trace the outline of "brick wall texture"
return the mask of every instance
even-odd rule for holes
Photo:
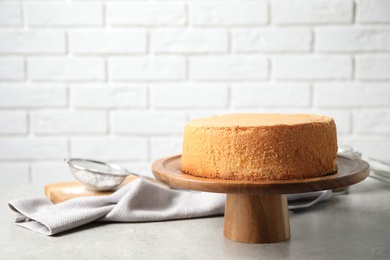
[[[390,0],[220,0],[210,1],[194,0],[84,1],[70,0],[12,1],[0,1],[0,181],[10,183],[46,183],[72,179],[68,170],[60,159],[66,157],[79,157],[103,160],[121,164],[132,171],[151,176],[151,162],[162,157],[180,152],[184,123],[191,119],[225,113],[248,112],[312,113],[333,116],[337,122],[339,145],[349,145],[361,152],[365,158],[371,157],[390,161]]]

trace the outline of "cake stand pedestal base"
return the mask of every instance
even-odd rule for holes
[[[158,180],[174,187],[207,192],[227,193],[225,208],[224,234],[228,239],[245,243],[266,243],[279,242],[290,238],[290,227],[288,211],[287,194],[300,193],[333,189],[350,186],[363,180],[369,175],[369,165],[364,161],[356,158],[352,158],[345,156],[337,156],[338,172],[334,174],[320,177],[292,180],[269,180],[257,181],[223,180],[202,178],[189,175],[181,171],[181,155],[176,155],[163,158],[156,161],[152,164],[153,174]]]
[[[224,230],[224,234],[228,239],[240,242],[256,244],[254,243],[268,243],[279,242],[288,239],[290,236],[290,227],[289,220],[287,199],[286,195],[245,194],[227,194],[225,210]]]

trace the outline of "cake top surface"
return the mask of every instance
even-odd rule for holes
[[[330,117],[310,114],[227,114],[225,115],[215,116],[206,118],[202,118],[189,121],[187,124],[192,126],[199,127],[251,127],[266,126],[289,125],[298,125],[310,123],[328,123],[334,120]]]

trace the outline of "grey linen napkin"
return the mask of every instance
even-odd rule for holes
[[[9,201],[9,207],[14,211],[19,213],[16,219],[16,224],[23,227],[45,235],[52,235],[73,229],[94,221],[111,222],[145,222],[192,218],[219,215],[224,213],[226,195],[214,193],[192,192],[180,190],[173,190],[147,181],[139,177],[109,196],[83,197],[71,199],[54,205],[49,199],[43,198],[28,198],[16,199]],[[324,191],[320,192],[311,192],[303,194],[292,194],[287,196],[290,210],[305,208],[327,199],[331,198],[331,191]],[[308,199],[312,202],[307,203]]]
[[[52,235],[67,231],[94,221],[117,222],[143,222],[193,218],[224,214],[225,198],[224,194],[181,191],[168,189],[156,184],[146,181],[139,177],[109,196],[85,197],[75,198],[58,204],[54,204],[49,200],[45,198],[32,198],[14,199],[9,202],[9,207],[20,214],[16,219],[16,223],[23,227],[45,235]]]

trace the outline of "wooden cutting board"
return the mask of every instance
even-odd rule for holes
[[[126,177],[123,183],[119,187],[112,191],[92,191],[88,190],[81,184],[75,181],[69,182],[53,183],[45,186],[45,195],[54,203],[59,203],[73,198],[85,196],[102,196],[111,194],[123,186],[139,177],[129,175],[131,176]]]

